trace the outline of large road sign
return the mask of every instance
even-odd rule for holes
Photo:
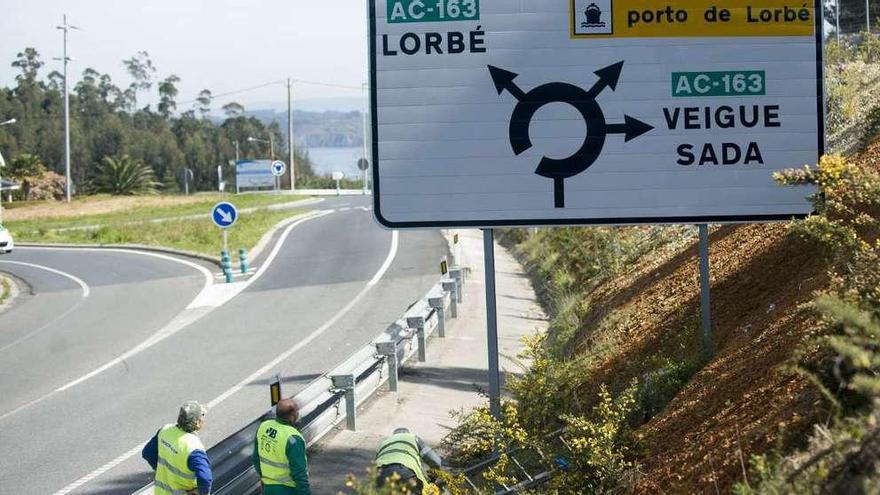
[[[226,229],[231,227],[236,223],[238,216],[238,212],[235,206],[228,202],[220,202],[215,205],[212,210],[212,220],[219,228]]]
[[[269,160],[241,160],[236,162],[236,183],[239,189],[250,188],[272,188],[275,184],[275,178],[273,171],[272,162]]]
[[[778,187],[772,178],[773,172],[816,162],[824,149],[824,133],[820,4],[767,0],[757,3],[746,0],[529,0],[370,0],[373,163],[376,216],[387,227],[407,227],[754,221],[786,219],[810,214],[812,187]]]

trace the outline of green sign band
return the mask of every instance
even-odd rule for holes
[[[766,95],[766,80],[764,71],[713,71],[709,72],[672,72],[672,97],[713,97],[736,96],[761,96]]]
[[[387,23],[417,23],[480,20],[480,7],[479,0],[387,0]]]

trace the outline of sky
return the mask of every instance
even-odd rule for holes
[[[56,28],[67,13],[69,23],[82,29],[70,33],[68,49],[74,60],[68,69],[77,79],[87,67],[111,75],[116,86],[127,87],[131,80],[121,62],[143,49],[148,52],[157,70],[154,80],[158,81],[173,73],[180,77],[178,102],[194,100],[202,89],[208,88],[216,95],[291,77],[298,80],[324,82],[359,88],[367,79],[367,26],[364,0],[0,0],[0,86],[14,86],[17,70],[10,65],[25,47],[35,47],[46,64],[40,73],[44,77],[53,70],[61,71],[62,63],[51,58],[62,56],[62,32]],[[216,99],[214,107],[218,108],[229,101],[236,101],[251,109],[265,108],[269,103],[286,104],[286,87],[280,83],[268,87]],[[363,98],[363,90],[298,83],[294,84],[294,101],[332,98]],[[188,103],[177,108],[184,111],[193,105]],[[159,97],[152,96],[154,107]]]

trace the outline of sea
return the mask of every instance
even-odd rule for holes
[[[327,148],[313,147],[308,149],[308,153],[314,170],[317,175],[330,175],[334,172],[343,172],[346,178],[359,179],[362,175],[357,166],[357,161],[363,157],[363,148],[359,147],[350,148],[344,147]]]

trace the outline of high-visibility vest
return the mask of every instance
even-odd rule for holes
[[[282,485],[290,487],[297,486],[290,471],[289,461],[286,454],[286,449],[291,437],[296,437],[305,443],[301,433],[294,427],[288,424],[280,422],[274,419],[262,422],[257,431],[257,445],[260,464],[261,480],[264,485]]]
[[[176,425],[170,424],[163,427],[158,434],[158,460],[155,478],[155,493],[163,495],[182,495],[197,488],[196,474],[188,467],[188,458],[194,450],[205,450],[201,441],[195,434],[185,432]]]
[[[423,488],[428,487],[429,483],[423,469],[421,456],[416,435],[409,433],[399,433],[388,437],[380,446],[376,455],[376,464],[379,468],[393,464],[400,464],[411,470],[422,483]]]

